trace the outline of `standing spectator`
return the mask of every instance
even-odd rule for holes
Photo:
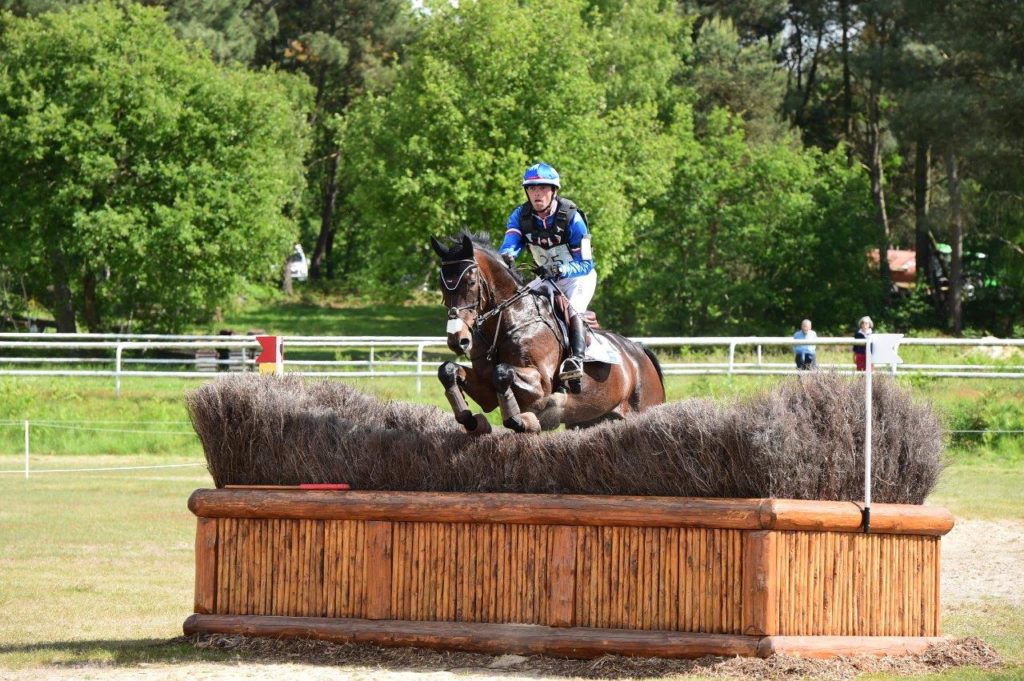
[[[808,344],[794,345],[795,359],[797,370],[810,370],[816,367],[816,349],[814,345]],[[804,319],[801,323],[801,329],[792,335],[794,339],[807,340],[815,339],[817,336],[816,332],[812,330],[812,324],[810,320]]]
[[[873,323],[869,316],[864,316],[859,321],[859,327],[854,336],[855,339],[866,339],[872,334],[873,328]],[[866,346],[857,345],[853,347],[855,366],[857,371],[865,371],[866,361]]]

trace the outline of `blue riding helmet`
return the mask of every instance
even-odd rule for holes
[[[560,176],[554,167],[542,162],[531,166],[525,171],[523,178],[522,186],[525,187],[533,185],[546,185],[560,188]]]

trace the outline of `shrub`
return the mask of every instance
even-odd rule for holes
[[[342,383],[305,382],[295,377],[234,376],[206,385],[188,395],[189,410],[216,484],[297,484],[307,482],[349,482],[354,489],[418,491],[509,492],[844,500],[862,499],[864,412],[863,381],[823,371],[788,379],[776,387],[727,406],[698,398],[661,405],[630,417],[591,428],[527,436],[504,432],[483,436],[466,435],[451,416],[434,407],[378,400]],[[933,408],[913,401],[908,391],[884,376],[877,376],[873,388],[873,500],[880,503],[922,503],[941,472],[943,431]]]

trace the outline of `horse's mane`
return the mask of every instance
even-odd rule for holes
[[[485,253],[500,264],[504,265],[503,259],[492,244],[491,238],[489,234],[485,232],[473,232],[466,230],[462,230],[452,238],[452,243],[460,243],[464,237],[468,237],[471,241],[475,249]],[[508,271],[519,287],[526,282],[517,267],[508,267]]]

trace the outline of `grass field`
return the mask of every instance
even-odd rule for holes
[[[230,659],[230,653],[198,650],[170,640],[178,634],[192,604],[194,519],[184,504],[193,489],[212,484],[202,465],[202,454],[185,412],[183,395],[200,383],[182,379],[124,379],[122,396],[115,399],[111,379],[0,378],[0,471],[16,471],[0,475],[0,675],[5,670],[89,664],[128,667],[143,663]],[[1024,521],[1024,436],[980,436],[968,435],[953,439],[948,467],[929,502],[948,506],[958,518]],[[254,327],[277,333],[439,335],[444,314],[439,306],[323,307],[310,301],[275,304],[228,317],[223,324],[242,333]],[[1024,390],[1012,382],[915,379],[912,383],[915,395],[937,405],[951,429],[1024,428]],[[945,608],[945,633],[957,636],[979,636],[995,646],[1013,666],[998,673],[964,670],[944,674],[941,678],[1024,678],[1024,607],[994,598]],[[670,400],[698,397],[733,400],[775,384],[774,377],[670,377],[666,384]],[[413,378],[352,380],[357,385],[386,399],[410,400],[447,408],[435,381],[424,379],[422,392],[417,394]],[[75,473],[45,473],[49,469],[181,465],[173,468]],[[21,477],[24,419],[30,419],[32,477]]]
[[[178,635],[192,603],[194,519],[184,505],[191,490],[212,484],[203,467],[75,474],[38,474],[28,479],[14,476],[0,477],[0,575],[0,611],[0,670],[94,664],[130,667],[137,664],[229,659],[226,653],[203,651],[170,640]],[[1012,666],[996,675],[964,676],[962,672],[945,678],[1020,678],[1024,673],[1024,608],[992,599],[945,609],[944,632],[954,636],[979,636],[995,646]],[[966,464],[951,467],[935,500],[950,500],[957,515],[968,513],[987,518],[1023,517],[1019,493],[1013,509],[1004,494],[1022,479],[996,484],[976,484],[990,477]],[[41,457],[40,468],[180,464],[180,457],[152,456],[83,456]],[[0,469],[18,465],[18,457],[2,456]],[[956,494],[943,496],[942,487],[956,488]],[[958,501],[970,496],[970,504]]]

